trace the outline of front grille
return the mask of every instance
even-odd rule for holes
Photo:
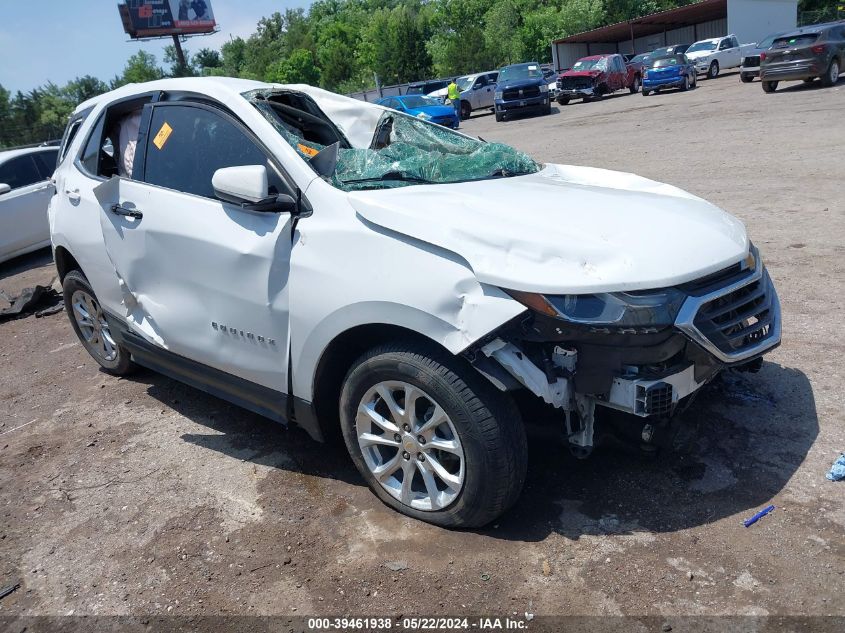
[[[773,332],[775,313],[773,309],[774,293],[768,274],[764,272],[760,278],[729,293],[707,302],[701,306],[693,322],[694,326],[714,345],[725,354],[734,355],[768,338]]]
[[[503,100],[512,100],[535,97],[540,95],[540,90],[539,86],[531,86],[520,89],[513,89],[505,90],[503,94]]]
[[[760,56],[748,56],[743,59],[743,67],[747,67],[754,68],[759,67],[760,63]]]
[[[558,88],[562,90],[575,90],[592,88],[592,79],[589,77],[562,77],[557,81]]]

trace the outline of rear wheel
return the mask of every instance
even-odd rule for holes
[[[834,57],[831,62],[827,72],[821,78],[821,82],[824,87],[832,87],[838,82],[840,71],[840,65],[838,59]]]
[[[633,94],[639,92],[641,84],[641,81],[639,76],[635,76],[632,84],[629,90]]]
[[[373,349],[358,360],[346,377],[340,400],[342,428],[346,445],[358,470],[376,495],[386,504],[409,516],[445,527],[480,527],[495,519],[516,501],[523,486],[527,463],[527,447],[524,429],[518,411],[509,396],[497,390],[459,359],[433,346],[408,342],[386,345]]]
[[[558,97],[557,102],[559,105],[563,105],[564,106],[569,104],[570,100],[568,97]]]
[[[690,82],[689,77],[685,77],[682,85],[681,88],[682,91],[688,91],[690,88]]]
[[[710,64],[707,75],[709,79],[715,79],[719,74],[720,69],[718,61],[715,60]]]
[[[740,78],[743,83],[749,83],[753,82],[754,77],[752,75],[744,73],[740,73]]]
[[[461,101],[461,119],[465,120],[470,118],[472,110],[470,104],[465,101]]]
[[[66,309],[73,329],[86,350],[107,373],[120,376],[131,374],[137,367],[131,360],[129,352],[115,341],[100,303],[85,276],[79,270],[72,270],[63,279],[63,292]]]
[[[762,81],[762,87],[765,93],[771,93],[775,92],[778,86],[779,81],[766,81]]]

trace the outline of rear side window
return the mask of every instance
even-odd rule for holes
[[[794,47],[799,47],[808,46],[816,42],[819,36],[819,33],[808,33],[806,34],[776,38],[772,46],[772,49],[780,49]]]
[[[0,183],[7,184],[14,190],[37,183],[45,179],[42,175],[32,155],[27,154],[10,159],[0,166]]]
[[[267,169],[271,195],[286,191],[279,176],[263,151],[243,130],[226,116],[206,108],[188,105],[161,105],[153,108],[146,152],[145,182],[162,187],[209,198],[216,198],[212,184],[212,176],[217,169],[235,166],[264,165]]]
[[[57,166],[58,149],[53,150],[49,150],[33,154],[37,166],[44,180],[51,178]]]

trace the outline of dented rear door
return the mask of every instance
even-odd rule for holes
[[[204,104],[165,103],[148,106],[149,133],[139,139],[139,151],[146,151],[145,172],[135,180],[114,178],[96,188],[104,242],[123,294],[122,315],[131,330],[157,347],[281,392],[287,392],[289,312],[288,293],[292,217],[288,214],[248,211],[215,198],[211,182],[212,173],[222,167],[261,164],[267,165],[272,192],[284,193],[285,184],[268,156],[246,129],[225,113]]]

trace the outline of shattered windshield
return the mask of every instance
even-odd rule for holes
[[[606,58],[601,58],[595,59],[583,59],[578,61],[572,68],[573,71],[600,70],[606,70],[607,66],[607,62]]]
[[[382,112],[375,127],[368,147],[354,147],[320,110],[312,99],[301,93],[263,94],[257,92],[244,94],[297,153],[314,167],[314,159],[327,147],[337,144],[337,159],[329,173],[320,173],[332,185],[345,191],[406,186],[417,184],[441,184],[489,179],[535,173],[541,167],[527,155],[503,144],[485,142],[393,110]]]

